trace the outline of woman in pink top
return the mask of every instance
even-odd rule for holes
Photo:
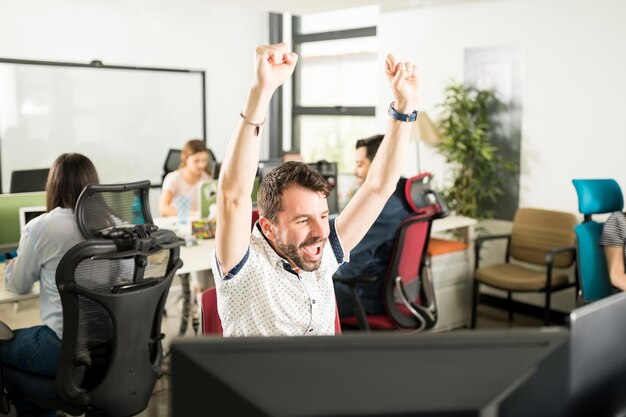
[[[209,162],[210,160],[209,151],[202,140],[196,139],[192,139],[185,144],[181,152],[181,162],[178,169],[166,175],[162,184],[159,208],[159,212],[160,216],[177,216],[177,210],[175,204],[175,198],[178,196],[188,196],[190,200],[190,211],[192,216],[198,212],[198,188],[200,184],[211,179],[211,174],[209,168]]]

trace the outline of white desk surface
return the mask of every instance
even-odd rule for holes
[[[180,251],[180,257],[183,262],[183,266],[177,271],[177,274],[183,274],[198,271],[211,270],[211,255],[214,248],[214,239],[197,239],[198,244],[194,246],[181,246]]]
[[[183,262],[183,266],[178,270],[177,274],[184,274],[198,271],[211,270],[211,255],[214,248],[214,239],[197,239],[197,245],[191,246],[181,246],[180,257]],[[176,217],[157,217],[153,218],[154,223],[160,228],[174,231],[179,237],[183,238],[190,234],[191,228],[190,224],[186,225],[183,230],[178,223]]]
[[[36,298],[39,296],[39,282],[35,283],[32,289],[29,293],[21,295],[16,294],[9,291],[5,288],[4,283],[4,275],[5,263],[0,263],[0,303],[9,303],[27,299]]]
[[[431,231],[434,232],[441,232],[461,228],[466,228],[474,226],[477,224],[477,220],[469,217],[452,215],[439,219],[434,220]]]

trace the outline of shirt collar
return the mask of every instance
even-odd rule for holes
[[[280,269],[293,274],[298,275],[292,268],[289,262],[278,254],[270,244],[268,239],[261,230],[260,224],[258,219],[253,228],[252,234],[255,239],[260,242],[268,258],[270,264]]]

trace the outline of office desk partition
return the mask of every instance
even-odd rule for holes
[[[18,244],[20,237],[19,209],[22,207],[33,206],[44,206],[46,203],[46,197],[45,192],[34,192],[32,193],[4,194],[0,194],[0,223],[3,227],[0,227],[0,247],[5,248],[10,247],[14,249]]]

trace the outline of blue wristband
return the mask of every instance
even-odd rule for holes
[[[408,114],[398,112],[393,106],[394,106],[395,102],[391,102],[389,106],[388,113],[390,117],[397,120],[407,122],[412,122],[416,121],[418,112],[415,109],[412,113]]]

